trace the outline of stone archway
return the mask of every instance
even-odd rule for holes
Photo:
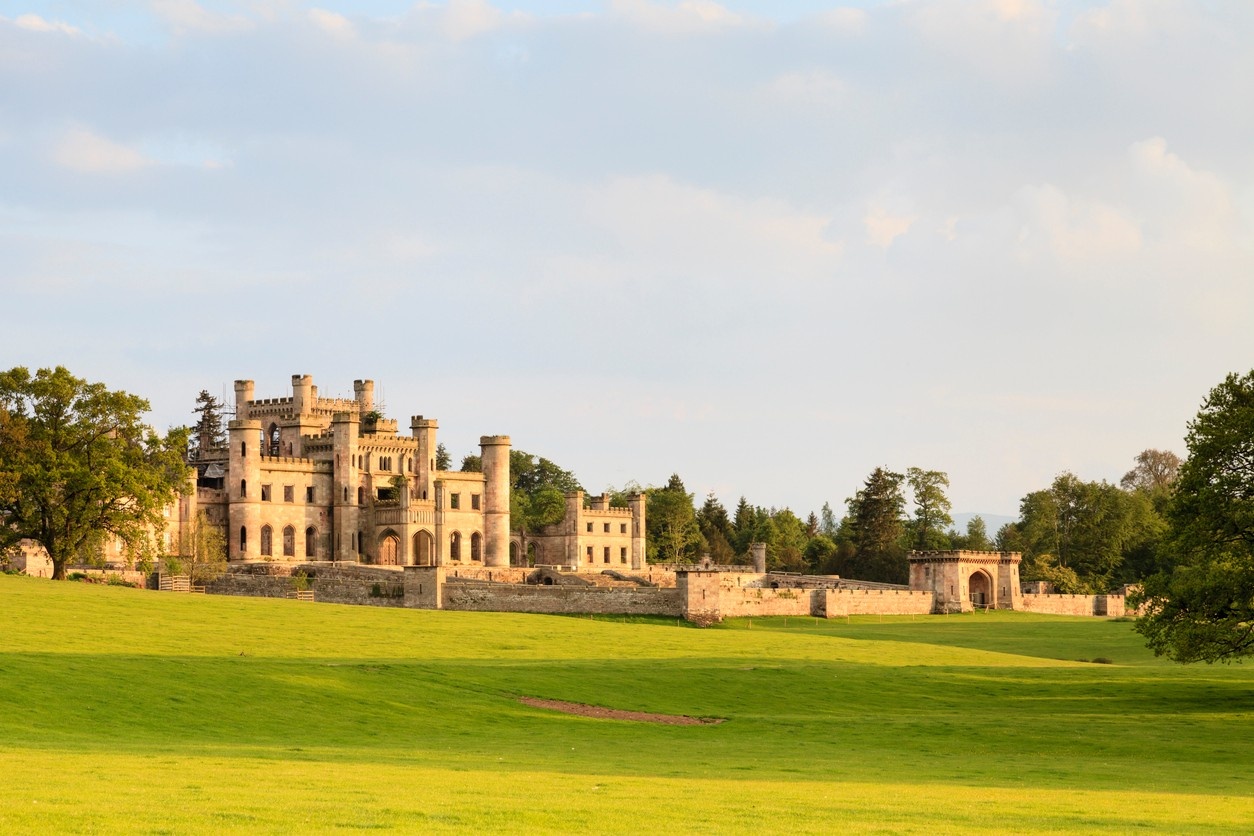
[[[434,539],[431,533],[425,530],[420,530],[413,536],[413,565],[426,566],[433,565]]]
[[[993,595],[993,583],[991,578],[984,570],[977,570],[970,575],[968,582],[968,591],[970,600],[973,607],[979,608],[996,606]]]
[[[378,564],[383,565],[398,565],[399,561],[400,541],[398,536],[394,533],[389,531],[379,540],[378,557]]]

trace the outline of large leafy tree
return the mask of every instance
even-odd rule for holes
[[[64,579],[68,562],[76,555],[90,553],[108,534],[120,538],[131,553],[141,557],[150,553],[153,530],[163,522],[161,510],[186,483],[187,429],[176,429],[160,437],[140,419],[150,406],[144,399],[74,377],[64,368],[42,369],[33,375],[23,367],[0,373],[0,549],[26,537],[42,544],[53,562],[53,578]]]
[[[1147,578],[1141,597],[1145,609],[1136,626],[1156,653],[1182,662],[1234,660],[1254,653],[1254,371],[1242,376],[1231,374],[1211,392],[1190,427],[1187,437],[1188,457],[1181,467],[1167,514],[1172,531],[1168,545],[1176,562],[1173,569]]]
[[[947,473],[911,467],[907,470],[906,479],[911,489],[915,508],[915,514],[909,525],[912,547],[919,550],[942,549],[948,547],[946,531],[953,525],[950,502],[945,492],[949,485]]]
[[[697,523],[692,494],[688,493],[678,474],[673,474],[665,487],[649,489],[646,512],[648,557],[651,562],[693,562],[705,546],[705,542]]]
[[[564,518],[566,510],[566,493],[584,490],[573,473],[560,467],[548,459],[515,449],[510,451],[510,473],[511,491],[510,495],[511,527],[522,536],[522,554],[526,554],[528,536],[547,526],[558,523]],[[463,459],[463,470],[478,470],[480,465],[479,457],[472,454]]]

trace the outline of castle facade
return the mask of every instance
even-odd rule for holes
[[[202,451],[197,461],[197,487],[194,500],[179,516],[200,510],[225,531],[230,561],[332,561],[383,565],[497,567],[555,564],[572,570],[641,569],[645,564],[644,496],[630,496],[627,508],[612,508],[605,496],[594,498],[586,508],[582,493],[568,494],[566,517],[558,524],[525,536],[510,531],[510,437],[501,434],[480,437],[482,473],[440,470],[436,466],[438,421],[418,415],[411,418],[408,436],[375,409],[373,381],[354,381],[354,398],[321,398],[310,375],[293,375],[290,397],[257,399],[253,380],[235,381],[236,415],[229,423],[227,445]]]

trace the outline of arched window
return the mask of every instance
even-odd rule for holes
[[[305,530],[305,556],[309,558],[316,557],[316,539],[317,533],[315,528],[310,527]]]
[[[357,490],[357,504],[364,504],[364,488],[359,486]]]
[[[478,532],[474,532],[471,538],[471,561],[482,561],[482,535]]]
[[[295,531],[294,527],[289,525],[284,528],[283,533],[283,555],[287,557],[295,557]]]
[[[247,544],[247,527],[241,526],[239,533],[239,550],[241,555],[246,552]]]
[[[247,498],[247,493],[246,480],[241,479],[240,486],[240,498]]]
[[[460,532],[454,531],[450,537],[450,559],[456,561],[461,561],[461,542],[462,538]]]
[[[272,556],[273,552],[272,541],[272,528],[268,525],[264,525],[261,530],[260,545],[260,551],[262,556]]]
[[[269,430],[269,443],[270,455],[276,457],[281,454],[280,437],[279,429],[275,423],[271,423]]]
[[[246,452],[246,442],[241,442],[241,457],[246,457],[247,453]]]

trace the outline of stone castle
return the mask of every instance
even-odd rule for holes
[[[567,493],[564,519],[540,531],[521,534],[510,525],[510,437],[501,434],[481,436],[481,473],[437,469],[437,420],[412,416],[408,436],[376,409],[372,380],[354,381],[354,398],[322,398],[309,375],[294,375],[289,397],[256,399],[253,380],[235,381],[235,412],[225,445],[202,444],[195,465],[195,485],[165,511],[166,529],[155,533],[166,553],[173,553],[200,512],[226,534],[229,572],[206,586],[211,593],[290,597],[298,585],[318,600],[371,605],[509,612],[664,615],[706,623],[737,616],[919,615],[1005,609],[1072,615],[1124,616],[1123,595],[1052,595],[1020,584],[1018,553],[963,551],[910,553],[909,586],[767,571],[765,544],[751,545],[751,566],[660,566],[646,563],[646,497],[630,494],[624,507],[612,507],[608,496],[585,498],[581,492]],[[30,574],[42,572],[37,545],[16,556]]]
[[[480,438],[482,472],[438,470],[436,459],[438,421],[418,415],[411,418],[408,436],[375,409],[373,381],[354,381],[354,399],[322,398],[309,375],[294,375],[290,397],[256,399],[253,380],[235,381],[236,417],[229,422],[227,445],[202,451],[197,461],[197,487],[193,502],[181,508],[178,516],[189,519],[201,510],[226,532],[230,562],[282,562],[325,561],[395,566],[507,567],[539,563],[563,566],[572,570],[601,569],[641,570],[645,563],[645,502],[642,494],[629,495],[627,508],[612,507],[606,495],[586,503],[581,493],[568,494],[564,521],[523,538],[510,531],[510,437],[490,434]]]

